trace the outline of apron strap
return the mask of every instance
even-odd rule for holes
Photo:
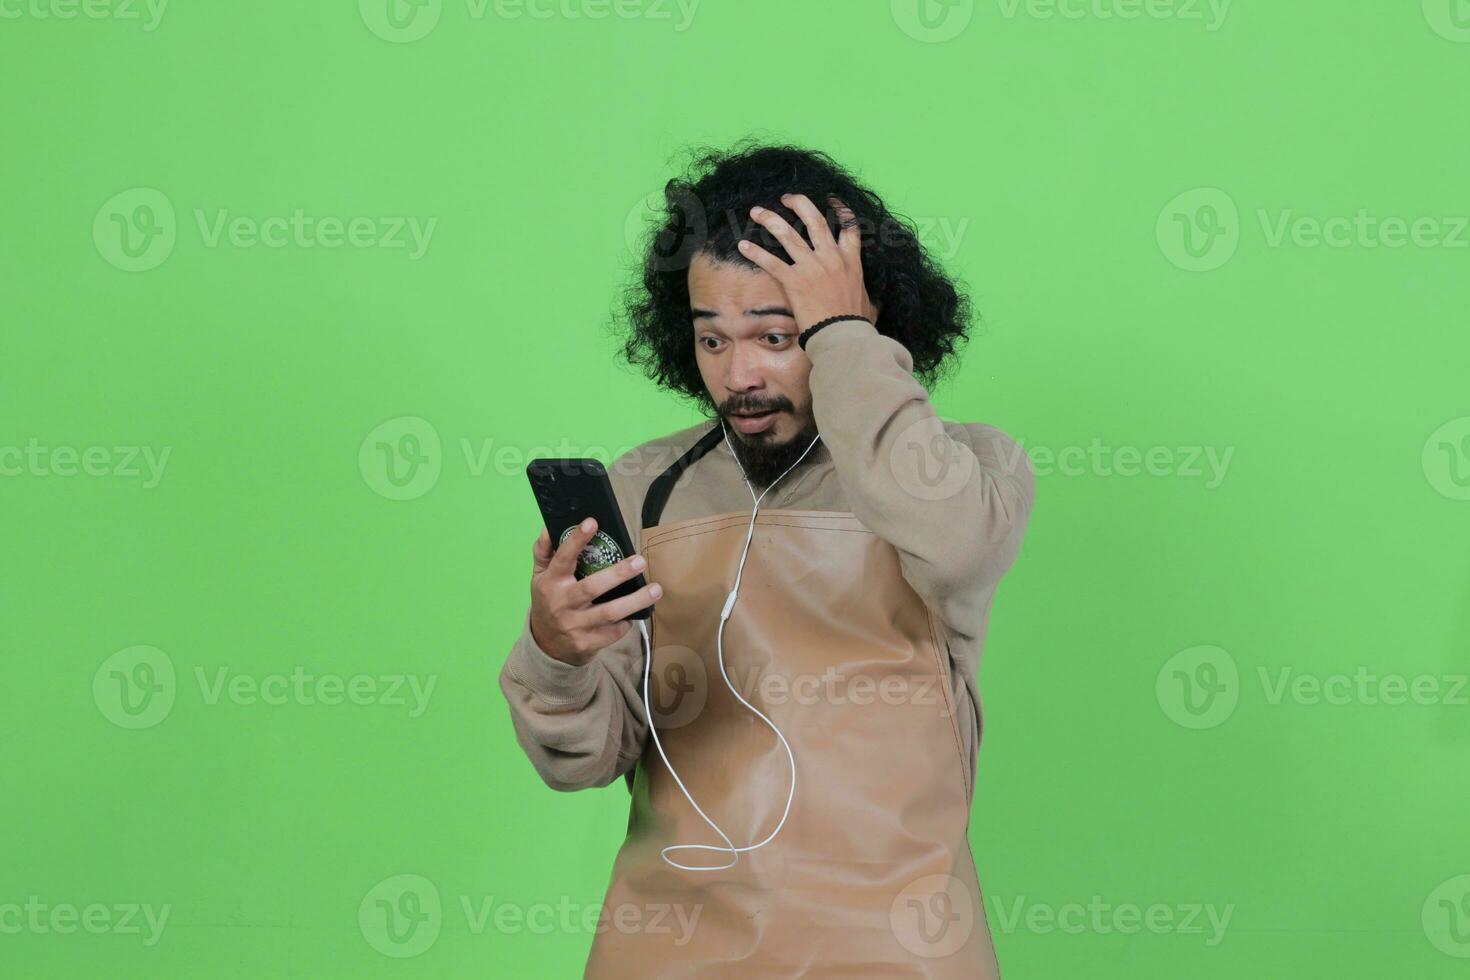
[[[676,481],[685,470],[721,442],[724,437],[723,428],[716,419],[715,427],[704,435],[651,483],[646,493],[642,510],[642,525],[644,529],[657,526],[662,513]]]
[[[717,418],[715,426],[686,451],[667,469],[654,479],[645,495],[642,511],[642,525],[644,529],[656,527],[677,479],[686,469],[716,446],[724,437],[723,427]],[[624,774],[624,781],[631,796],[634,788],[635,767]]]

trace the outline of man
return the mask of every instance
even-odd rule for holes
[[[596,529],[588,520],[555,550],[544,528],[534,546],[530,612],[500,677],[519,741],[545,783],[561,791],[606,785],[624,775],[633,794],[628,835],[615,861],[604,911],[641,911],[643,928],[601,928],[587,964],[586,977],[854,977],[998,978],[967,831],[981,723],[976,676],[994,591],[1017,554],[1034,498],[1034,473],[1019,446],[994,426],[940,420],[925,391],[965,336],[968,304],[881,201],[822,154],[791,147],[756,147],[701,157],[692,178],[669,183],[667,223],[646,254],[641,285],[629,301],[625,355],[663,386],[702,403],[712,418],[637,447],[614,460],[610,475],[638,554],[578,581],[574,562]],[[634,594],[596,606],[590,600],[643,571],[649,583]],[[640,631],[621,618],[651,604],[651,664]],[[654,928],[650,908],[690,928]]]

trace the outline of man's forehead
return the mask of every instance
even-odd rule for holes
[[[702,253],[689,265],[688,280],[691,302],[698,306],[698,298],[738,297],[748,299],[769,299],[784,302],[784,293],[778,281],[762,269],[732,262],[715,261]]]

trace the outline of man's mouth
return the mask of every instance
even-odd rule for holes
[[[746,434],[752,434],[764,431],[774,424],[774,417],[779,410],[756,411],[731,412],[730,416],[737,429]]]

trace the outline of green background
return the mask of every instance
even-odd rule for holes
[[[1456,680],[1470,670],[1469,239],[1387,248],[1356,230],[1343,248],[1271,237],[1281,217],[1432,219],[1446,240],[1470,211],[1470,3],[1395,3],[1237,0],[1219,24],[1206,6],[1125,19],[1126,0],[1066,16],[998,0],[954,7],[931,35],[907,3],[703,0],[692,14],[651,1],[614,8],[567,0],[547,18],[446,0],[425,36],[404,42],[353,3],[169,4],[160,20],[60,16],[66,0],[5,0],[1,7],[0,447],[106,447],[92,475],[27,462],[1,476],[0,906],[170,905],[160,941],[124,932],[0,931],[0,973],[7,977],[578,977],[592,936],[584,927],[474,926],[462,908],[595,907],[626,823],[624,787],[560,795],[542,785],[517,747],[495,677],[525,615],[536,512],[522,467],[545,452],[609,456],[698,418],[616,360],[607,317],[632,260],[643,200],[671,174],[681,146],[755,136],[827,149],[916,222],[984,316],[957,375],[934,394],[941,415],[1001,425],[1037,455],[1039,500],[1020,560],[999,591],[980,678],[987,720],[971,834],[1001,966],[1007,978],[1463,977],[1470,959],[1470,850],[1465,833],[1470,710]],[[211,245],[197,217],[292,215],[436,221],[428,248]],[[435,678],[427,707],[208,696],[221,672]],[[357,917],[380,883],[406,873],[426,877],[443,901],[437,938],[411,958],[381,954]],[[1121,932],[1106,920],[1069,931],[1000,912],[1091,904],[1231,908],[1226,932]],[[177,676],[173,705],[147,728],[121,726],[108,658],[138,646]],[[138,217],[133,188],[156,189],[176,211],[173,248],[152,269],[125,272],[110,216]],[[1431,702],[1389,704],[1356,688],[1342,705],[1275,690],[1281,677],[1325,680],[1362,671],[1437,683]],[[1226,237],[1198,272],[1168,230],[1214,214]],[[1229,715],[1191,728],[1179,678],[1212,678]],[[426,476],[400,493],[375,462],[378,442],[420,453]],[[1172,471],[1122,476],[1117,447],[1171,447]],[[170,450],[161,480],[132,475],[118,446]],[[1184,465],[1190,446],[1232,453],[1222,480]],[[1043,465],[1097,443],[1103,464]]]

